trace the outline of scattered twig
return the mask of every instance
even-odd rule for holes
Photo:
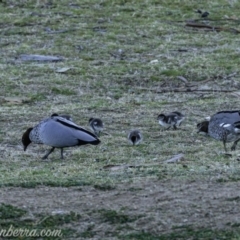
[[[205,30],[218,31],[216,32],[223,31],[232,32],[236,33],[240,33],[240,31],[236,29],[232,28],[226,28],[214,26],[210,26],[210,25],[203,24],[192,22],[187,22],[186,25],[187,27],[191,27],[205,29]]]
[[[232,92],[231,95],[236,97],[239,98],[240,98],[240,91],[234,91],[236,92]]]
[[[196,81],[190,83],[192,84],[187,86],[189,87],[197,87],[206,83],[215,80],[211,78],[209,78],[201,81]]]
[[[117,165],[111,164],[103,166],[103,169],[106,170],[116,171],[130,169],[128,168],[133,168],[148,167],[152,167],[161,165],[163,163],[174,163],[179,162],[183,160],[184,160],[184,154],[180,153],[182,154],[178,154],[169,159],[164,161],[165,162],[152,163],[148,164],[134,165],[124,164],[120,165],[116,164]]]
[[[188,81],[185,77],[181,76],[177,76],[177,80],[178,79],[182,81],[186,84],[188,83]]]
[[[57,30],[52,30],[49,28],[45,28],[45,31],[49,34],[54,34],[65,33],[71,31],[73,31],[69,29]]]
[[[155,167],[160,165],[164,163],[163,162],[159,162],[157,163],[136,165],[122,164],[124,165],[115,165],[111,164],[103,166],[104,171],[105,170],[116,171],[124,170],[132,168],[150,167]],[[176,160],[172,160],[172,162],[168,162],[168,163],[172,163],[180,161],[183,157],[184,156],[179,156],[184,154],[180,154],[175,156]],[[171,160],[170,158],[169,160]]]
[[[235,72],[233,73],[232,73],[226,76],[218,76],[220,75],[216,76],[212,76],[211,78],[206,79],[202,81],[190,82],[195,85],[198,84],[196,85],[201,85],[207,83],[207,82],[216,80],[221,79],[228,79],[233,77],[237,74],[239,73]]]
[[[188,52],[190,50],[186,49],[171,49],[173,50],[169,50],[172,51],[184,52]]]
[[[230,74],[225,77],[225,79],[227,79],[231,78],[237,74],[235,71],[234,73]]]
[[[34,61],[45,62],[49,61],[54,62],[61,61],[64,59],[61,57],[50,56],[44,55],[28,54],[22,54],[19,56],[20,60],[25,61]]]
[[[151,91],[156,93],[160,93],[175,92],[191,93],[194,92],[230,92],[230,93],[235,91],[236,90],[219,89],[220,90],[210,89],[206,89],[190,88],[191,87],[187,88],[171,88],[155,89],[143,87],[137,87],[138,89],[143,90]]]

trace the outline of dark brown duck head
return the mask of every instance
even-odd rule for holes
[[[97,126],[95,127],[103,128],[103,123],[101,119],[97,118],[90,118],[89,121],[90,126]]]
[[[157,120],[161,121],[165,121],[166,119],[166,115],[164,114],[159,114],[157,118]]]
[[[208,133],[208,129],[209,121],[204,121],[197,124],[197,126],[198,132],[196,133],[203,133],[207,135]]]
[[[30,137],[29,139],[29,135],[33,128],[28,128],[24,134],[22,136],[22,142],[24,149],[25,152],[28,146],[31,142]]]

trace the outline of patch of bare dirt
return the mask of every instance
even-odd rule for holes
[[[171,231],[173,227],[181,226],[204,227],[216,229],[224,229],[234,224],[240,223],[240,198],[238,190],[240,186],[239,182],[220,183],[206,182],[194,182],[190,183],[176,182],[161,182],[155,179],[147,179],[149,180],[135,182],[129,185],[119,184],[115,189],[107,191],[102,191],[89,186],[64,188],[58,187],[39,187],[31,189],[23,188],[1,188],[1,196],[0,203],[11,204],[21,208],[25,208],[33,214],[38,213],[46,213],[50,214],[63,213],[67,213],[71,211],[79,213],[82,217],[79,223],[72,227],[81,232],[87,229],[88,226],[93,225],[97,237],[103,237],[106,232],[116,232],[115,225],[102,221],[100,217],[95,213],[102,209],[120,211],[130,216],[139,216],[136,221],[127,224],[135,230],[144,230],[154,234],[165,233]]]

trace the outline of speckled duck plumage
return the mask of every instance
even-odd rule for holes
[[[27,148],[27,147],[31,142],[39,144],[44,144],[52,147],[53,148],[42,158],[45,159],[53,152],[55,148],[61,148],[61,158],[63,158],[63,147],[70,147],[88,144],[98,145],[101,141],[92,133],[77,125],[71,121],[63,117],[57,116],[51,116],[51,117],[43,120],[37,125],[35,127],[27,129],[25,133],[24,133],[22,137],[22,141],[24,148],[24,152]]]
[[[166,114],[159,114],[157,119],[158,119],[160,125],[166,128],[166,129],[170,129],[170,127],[173,127],[175,129],[180,126],[185,117],[184,116],[183,114],[177,111]]]
[[[128,137],[129,142],[133,145],[138,145],[142,140],[143,139],[142,135],[139,130],[133,130],[129,132]]]
[[[235,150],[237,144],[240,139],[240,111],[222,111],[217,113],[212,116],[209,122],[208,130],[208,134],[215,139],[218,140],[222,141],[224,146],[224,150],[227,152],[226,146],[226,142],[234,142],[231,148],[231,150]]]
[[[100,136],[100,134],[103,130],[104,126],[102,120],[98,118],[90,118],[89,120],[89,124],[91,128],[97,136]]]

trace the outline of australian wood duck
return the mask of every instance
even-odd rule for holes
[[[100,140],[92,133],[77,125],[71,121],[63,117],[59,116],[51,116],[51,117],[43,120],[39,124],[32,128],[28,128],[22,137],[22,141],[24,148],[25,152],[27,148],[31,142],[39,144],[44,144],[52,147],[48,153],[42,158],[46,160],[48,156],[53,152],[55,148],[61,148],[61,157],[63,160],[63,148],[76,146],[88,144],[96,145],[100,143]]]
[[[208,129],[208,134],[215,139],[223,142],[225,152],[227,152],[226,143],[227,142],[234,142],[231,148],[231,150],[235,150],[237,144],[240,139],[240,111],[236,110],[238,111],[222,111],[215,114],[211,117],[209,122]]]

